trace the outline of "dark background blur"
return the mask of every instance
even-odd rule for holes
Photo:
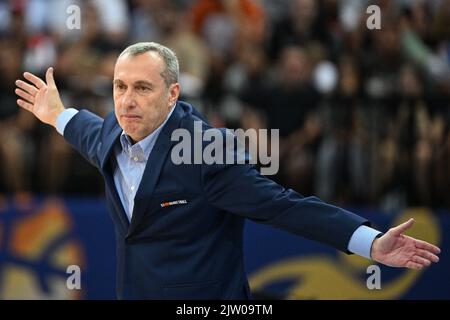
[[[0,9],[0,198],[9,196],[21,198],[44,194],[64,196],[102,196],[104,183],[94,169],[70,148],[53,128],[42,124],[16,105],[14,82],[26,70],[42,76],[48,66],[54,66],[56,81],[66,107],[86,108],[103,116],[113,110],[112,85],[113,69],[116,57],[129,44],[140,41],[156,41],[171,47],[180,58],[182,97],[205,113],[213,125],[234,128],[280,128],[280,171],[275,180],[306,195],[313,194],[337,204],[375,207],[385,211],[401,209],[410,206],[425,206],[435,208],[450,208],[450,107],[450,0],[427,1],[301,0],[178,0],[94,0],[90,1],[60,0],[1,0]],[[366,7],[376,3],[381,9],[381,30],[368,30]],[[81,30],[71,30],[67,26],[67,6],[75,4],[81,8]]]

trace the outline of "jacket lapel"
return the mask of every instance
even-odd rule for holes
[[[108,160],[121,133],[123,129],[121,128],[115,119],[115,115],[114,118],[114,126],[113,128],[106,138],[106,141],[102,144],[100,154],[101,154],[100,163],[100,170],[104,170],[106,165],[108,164]]]
[[[116,164],[116,160],[113,158],[111,158],[111,162],[115,165],[111,165],[109,169],[104,172],[104,176],[107,187],[111,197],[113,206],[114,206],[115,210],[113,210],[113,214],[116,218],[113,218],[119,227],[123,236],[125,236],[127,233],[130,225],[125,211],[121,200],[116,187],[113,176]]]
[[[119,222],[120,228],[124,235],[127,233],[129,226],[129,222],[114,181],[114,171],[117,164],[113,152],[115,146],[122,131],[122,128],[118,125],[117,121],[114,115],[114,125],[111,131],[108,135],[101,147],[100,156],[101,154],[100,163],[100,169],[105,179],[106,185],[109,191],[115,208],[114,212],[116,216],[115,220]]]
[[[176,142],[171,140],[172,133],[179,125],[179,123],[184,113],[183,109],[177,104],[171,116],[161,131],[149,156],[139,188],[135,197],[134,206],[131,222],[127,237],[131,235],[139,224],[147,208],[162,169],[172,145]]]

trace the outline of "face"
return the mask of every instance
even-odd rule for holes
[[[162,58],[155,52],[147,52],[136,56],[124,56],[119,58],[116,63],[114,71],[113,89],[115,109],[115,114],[119,124],[125,132],[128,135],[136,142],[140,141],[150,134],[163,123],[171,108],[176,102],[178,98],[180,88],[178,83],[171,84],[168,88],[161,74],[164,69],[164,63]]]
[[[302,48],[292,46],[294,47],[288,47],[284,49],[280,57],[281,61],[281,69],[282,81],[289,86],[301,84],[308,80],[310,73],[310,67],[311,63],[308,57]]]

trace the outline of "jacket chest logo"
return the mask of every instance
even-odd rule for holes
[[[166,202],[163,202],[159,205],[164,208],[165,207],[176,205],[185,204],[187,204],[187,200],[183,200],[185,199],[182,200],[178,200]]]

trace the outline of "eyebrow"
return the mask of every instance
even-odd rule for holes
[[[143,85],[148,86],[152,88],[153,88],[153,84],[150,82],[144,80],[140,80],[138,81],[137,81],[133,84],[138,85]]]
[[[134,81],[133,85],[145,85],[150,87],[153,88],[153,84],[150,82],[143,80],[139,80],[135,82]],[[115,79],[113,82],[113,84],[121,84],[125,83],[123,81],[119,79]]]

